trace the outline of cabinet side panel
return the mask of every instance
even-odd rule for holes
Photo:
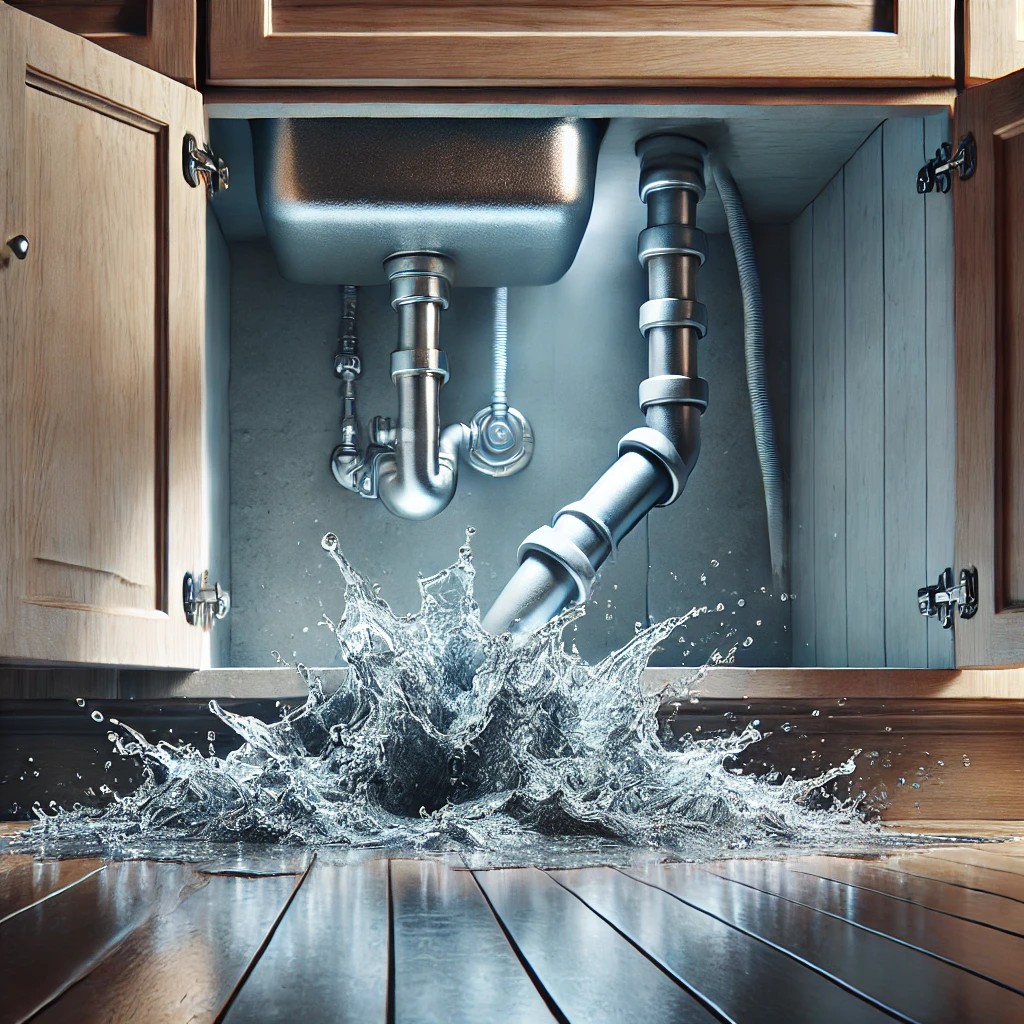
[[[917,609],[916,593],[926,576],[926,496],[927,422],[925,318],[925,241],[924,202],[913,185],[924,159],[923,127],[920,119],[888,119],[883,128],[883,186],[885,229],[885,513],[886,547],[885,605],[887,664],[894,667],[927,665],[927,624]]]
[[[956,420],[955,357],[953,296],[954,292],[952,206],[949,196],[932,193],[925,197],[925,250],[927,254],[926,309],[927,406],[929,411],[927,433],[927,582],[932,583],[945,566],[954,566]],[[928,667],[947,668],[953,665],[953,630],[943,630],[937,618],[927,621]],[[924,119],[925,155],[932,154],[951,135],[948,115],[942,114]]]
[[[879,589],[885,574],[884,497],[885,394],[884,367],[883,253],[884,237],[879,183],[882,179],[882,129],[878,128],[845,167],[845,323],[846,339],[845,366],[847,635],[849,665],[865,667],[885,666],[884,606]]]
[[[847,665],[846,529],[845,316],[844,177],[842,170],[829,184],[814,204],[813,251],[814,279],[814,521],[815,566],[814,589],[817,662],[823,666]]]
[[[814,339],[813,299],[814,278],[812,253],[813,206],[808,206],[793,225],[791,236],[791,383],[790,544],[791,588],[794,594],[792,610],[793,663],[800,666],[816,666],[814,579],[814,405],[813,401]]]

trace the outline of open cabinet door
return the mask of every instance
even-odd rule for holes
[[[1024,664],[1024,71],[968,90],[956,101],[954,144],[970,132],[977,144],[977,168],[972,178],[954,183],[957,470],[955,555],[954,573],[975,565],[978,576],[978,610],[972,618],[956,620],[956,661],[959,666]],[[954,410],[932,409],[929,415],[954,415]]]
[[[183,573],[202,569],[201,479],[205,194],[187,183],[181,170],[184,133],[203,139],[203,109],[200,94],[64,31],[0,3],[0,364],[0,660],[199,668],[204,637],[184,619],[181,597]]]

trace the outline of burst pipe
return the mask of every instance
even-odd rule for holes
[[[648,226],[638,237],[638,256],[647,273],[649,299],[640,308],[640,329],[648,341],[649,376],[640,384],[639,399],[647,424],[626,434],[619,443],[618,458],[582,499],[559,510],[550,526],[544,526],[528,536],[519,549],[520,567],[484,618],[483,626],[492,632],[527,633],[545,623],[571,602],[585,602],[597,571],[621,541],[653,508],[670,504],[680,495],[699,455],[700,419],[708,401],[708,383],[697,375],[697,340],[706,333],[706,309],[694,299],[696,274],[706,257],[706,238],[695,226],[697,204],[704,195],[705,146],[691,137],[659,133],[636,144],[641,163],[640,198],[647,204]]]

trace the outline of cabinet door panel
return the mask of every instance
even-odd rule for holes
[[[980,82],[1005,76],[1024,66],[1024,4],[1017,0],[965,0],[965,72],[968,83]]]
[[[200,495],[204,196],[187,185],[180,170],[182,133],[202,133],[202,109],[198,94],[30,17],[0,6],[0,27],[9,146],[0,154],[0,169],[10,188],[2,226],[6,239],[19,232],[29,237],[29,256],[0,264],[3,346],[5,532],[0,543],[3,579],[0,613],[0,657],[19,660],[199,667],[202,646],[198,631],[186,624],[179,597],[181,574],[201,567]]]
[[[91,40],[115,53],[190,85],[196,83],[197,0],[7,0],[10,4],[62,28]]]
[[[945,85],[953,82],[953,0],[728,0],[653,0],[611,3],[588,0],[520,0],[512,4],[489,0],[403,0],[383,5],[352,0],[224,0],[210,6],[210,83],[238,85],[283,84],[695,85],[795,85],[892,84]]]
[[[978,569],[980,606],[976,617],[956,622],[957,665],[1024,664],[1024,71],[1004,79],[968,90],[957,101],[955,139],[970,131],[978,142],[977,171],[971,179],[954,184],[954,232],[956,244],[956,328],[957,432],[956,569],[972,564]]]

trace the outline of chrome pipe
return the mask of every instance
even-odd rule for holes
[[[586,602],[599,567],[614,553],[618,543],[654,508],[672,503],[681,493],[700,453],[700,419],[708,400],[707,382],[698,376],[697,342],[706,332],[706,311],[695,299],[696,274],[706,257],[706,238],[694,227],[698,202],[704,195],[704,145],[680,135],[655,135],[639,141],[636,149],[641,161],[640,198],[647,204],[648,226],[638,237],[638,255],[647,272],[649,300],[640,309],[640,329],[648,341],[649,376],[640,384],[639,401],[647,426],[629,432],[619,443],[619,457],[580,501],[564,507],[551,523],[528,536],[519,549],[520,566],[482,621],[490,632],[528,633],[552,618],[572,602]]]
[[[457,486],[459,453],[467,429],[456,423],[441,432],[439,399],[441,388],[448,378],[447,358],[439,346],[441,311],[448,307],[452,269],[451,261],[432,253],[392,255],[384,264],[391,283],[391,300],[399,319],[398,349],[392,353],[392,377],[398,394],[398,418],[391,450],[378,456],[376,467],[377,495],[388,510],[404,519],[423,520],[439,514],[450,502]]]

